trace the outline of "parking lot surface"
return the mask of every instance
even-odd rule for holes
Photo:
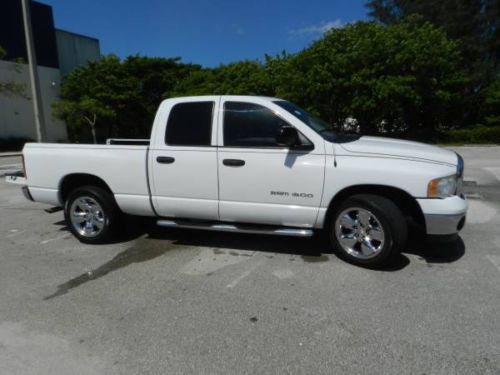
[[[0,374],[361,374],[499,374],[500,367],[500,147],[462,147],[455,149],[464,156],[466,167],[466,188],[470,206],[466,225],[457,242],[444,245],[429,245],[414,237],[393,266],[383,270],[369,270],[350,265],[337,258],[322,238],[302,239],[160,229],[141,221],[131,220],[123,227],[122,236],[115,244],[95,246],[81,244],[66,230],[62,212],[45,213],[46,205],[25,201],[18,187],[0,182]],[[14,158],[4,162],[10,165],[20,162]]]

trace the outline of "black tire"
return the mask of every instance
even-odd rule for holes
[[[328,229],[330,241],[336,253],[342,258],[353,264],[369,267],[381,267],[391,262],[396,255],[400,253],[402,247],[406,242],[408,230],[406,220],[403,214],[396,204],[389,199],[382,196],[370,194],[360,194],[349,197],[338,206],[334,208],[328,222]],[[373,215],[369,219],[374,228],[381,226],[382,230],[383,241],[375,241],[370,242],[378,249],[373,254],[365,255],[361,250],[361,243],[346,250],[347,245],[342,246],[336,233],[336,229],[343,235],[343,229],[338,225],[337,220],[341,214],[344,218],[348,214],[355,213],[357,208],[366,210]],[[364,226],[361,230],[363,234],[355,233],[360,237],[367,232],[366,238],[370,238],[370,233],[371,229],[365,230]],[[352,232],[348,229],[347,237],[351,239],[350,234],[359,230],[355,228]],[[360,226],[358,222],[356,228]],[[372,228],[371,224],[368,228]]]
[[[68,196],[65,202],[64,211],[65,219],[70,230],[74,236],[84,243],[95,244],[107,243],[115,236],[115,230],[120,219],[120,211],[115,202],[113,195],[107,191],[99,187],[93,186],[84,186],[74,189]],[[102,228],[96,226],[91,230],[96,232],[93,236],[92,232],[87,234],[82,233],[84,224],[79,224],[72,221],[71,212],[73,205],[77,199],[88,198],[87,202],[95,201],[101,207],[97,210],[99,218],[99,225],[102,225]],[[96,207],[94,204],[88,206]]]

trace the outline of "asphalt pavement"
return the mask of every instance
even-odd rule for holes
[[[0,374],[371,374],[500,374],[500,147],[463,147],[455,149],[465,157],[469,206],[468,221],[458,241],[445,245],[429,245],[418,238],[413,238],[391,268],[375,271],[350,265],[337,258],[322,238],[303,239],[159,229],[144,221],[130,220],[123,226],[122,237],[114,244],[95,246],[81,244],[67,231],[61,211],[51,214],[44,212],[46,205],[25,201],[18,187],[0,182]],[[19,160],[2,160],[0,164],[15,165]]]

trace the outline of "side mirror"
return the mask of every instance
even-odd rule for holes
[[[299,138],[299,136],[297,131],[294,127],[287,125],[283,125],[280,129],[279,133],[276,138],[276,141],[277,145],[287,147],[289,148],[294,146],[298,144]]]

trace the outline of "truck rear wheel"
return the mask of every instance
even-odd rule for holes
[[[329,235],[332,244],[339,256],[354,264],[366,266],[378,267],[387,264],[399,252],[406,241],[407,233],[407,224],[404,216],[395,203],[385,197],[369,194],[352,195],[334,209],[329,222]]]
[[[111,239],[114,233],[115,224],[119,218],[119,210],[115,202],[112,194],[101,188],[93,186],[83,186],[72,191],[69,195],[65,203],[64,212],[66,221],[71,232],[82,242],[92,244],[105,243]]]

